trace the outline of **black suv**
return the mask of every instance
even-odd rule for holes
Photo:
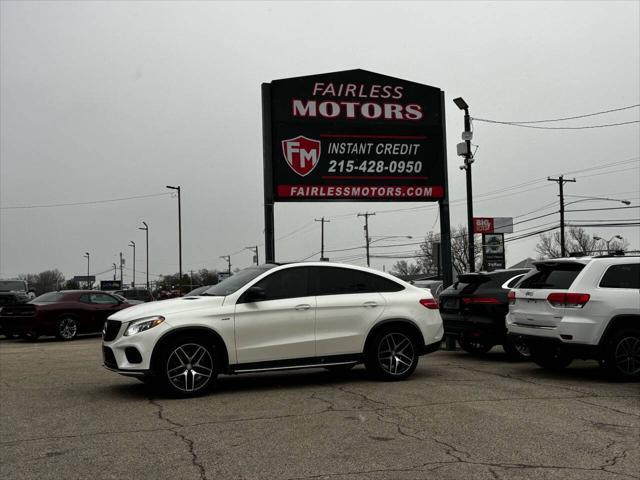
[[[441,315],[446,335],[456,338],[463,350],[473,354],[485,354],[496,345],[501,344],[509,357],[515,360],[526,358],[530,355],[526,346],[515,341],[508,339],[505,318],[509,308],[508,291],[519,282],[530,269],[514,269],[488,272],[471,273],[460,275],[455,283],[442,292],[439,299]]]

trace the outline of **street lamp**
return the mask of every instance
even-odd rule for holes
[[[619,202],[625,205],[629,205],[632,203],[628,200],[624,199],[618,199],[603,197],[577,196],[579,195],[565,195],[565,197],[575,198],[579,198],[580,200],[571,201],[566,203],[565,206],[572,204],[581,202],[594,200],[605,201]]]
[[[453,99],[456,106],[465,113],[464,118],[464,131],[462,135],[464,143],[458,144],[458,155],[464,156],[464,165],[459,168],[466,171],[467,210],[468,222],[467,228],[468,232],[469,272],[475,272],[475,251],[473,227],[473,214],[472,191],[472,170],[471,166],[474,160],[471,151],[471,141],[472,135],[470,123],[469,106],[461,97]]]
[[[179,247],[179,283],[178,288],[182,294],[182,252],[181,229],[181,186],[173,186],[167,185],[166,188],[177,191],[178,197],[178,225]]]
[[[414,237],[410,236],[384,236],[382,237],[373,239],[375,240],[370,240],[369,244],[373,244],[373,243],[385,240],[397,238],[400,239],[411,239]],[[375,237],[370,237],[373,238]]]
[[[144,230],[146,234],[146,286],[148,291],[150,289],[149,278],[149,228],[147,223],[143,221],[142,224],[143,222],[144,227],[140,227],[137,229],[142,230]]]
[[[136,253],[136,245],[134,241],[130,241],[129,246],[133,247],[133,274],[132,287],[135,287],[135,265],[136,259],[135,261]]]
[[[607,253],[610,254],[610,243],[616,239],[623,240],[623,237],[619,235],[615,235],[608,240],[606,240],[603,238],[598,236],[594,236],[593,239],[596,240],[603,241],[606,243],[607,247]]]
[[[90,256],[89,252],[84,252],[86,253],[82,256],[85,258],[87,258],[87,289],[89,289],[89,278],[88,278],[90,275]]]

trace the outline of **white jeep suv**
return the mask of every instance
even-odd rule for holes
[[[331,370],[345,371],[361,362],[382,380],[400,380],[409,376],[416,368],[419,356],[437,350],[444,333],[437,303],[429,292],[406,283],[390,275],[365,268],[323,262],[280,265],[268,264],[243,270],[199,295],[134,306],[110,316],[103,330],[103,357],[106,368],[122,374],[161,382],[173,395],[184,396],[198,395],[214,384],[217,374],[225,374],[314,367],[325,367]]]
[[[621,380],[640,380],[640,257],[625,256],[566,258],[536,262],[534,270],[525,276],[509,294],[510,307],[507,317],[508,334],[521,338],[530,347],[532,358],[538,365],[548,369],[560,369],[569,365],[574,358],[597,359],[613,378]]]

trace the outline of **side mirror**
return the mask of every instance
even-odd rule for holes
[[[244,297],[244,303],[251,303],[264,300],[266,299],[266,293],[264,289],[260,287],[252,286],[245,292]]]

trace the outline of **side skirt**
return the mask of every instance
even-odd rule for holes
[[[350,354],[346,355],[339,355],[320,357],[310,357],[294,359],[260,362],[249,363],[229,365],[225,373],[233,374],[268,371],[287,370],[313,368],[342,365],[354,365],[363,362],[364,358],[362,354]]]

